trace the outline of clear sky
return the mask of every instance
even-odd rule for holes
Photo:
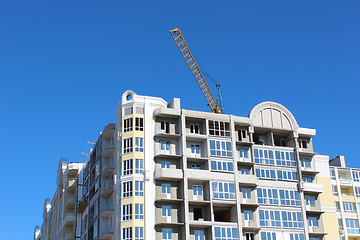
[[[300,126],[317,129],[317,134],[313,139],[315,151],[333,157],[345,155],[348,166],[360,167],[356,150],[358,146],[360,109],[359,82],[360,72],[360,1],[122,1],[98,0],[89,1],[59,0],[47,1],[1,0],[0,5],[0,147],[1,155],[0,216],[1,238],[17,240],[32,239],[35,225],[41,225],[44,199],[53,197],[56,186],[56,176],[60,158],[67,158],[69,162],[85,161],[80,152],[89,151],[88,141],[94,142],[105,125],[115,121],[115,109],[123,92],[128,89],[134,90],[136,94],[161,97],[170,102],[174,96],[181,98],[181,108],[203,111],[210,111],[202,94],[168,31],[179,27],[195,57],[210,75],[221,83],[226,113],[247,117],[253,107],[263,101],[274,101],[282,104],[292,112]],[[215,84],[208,80],[211,90],[216,94]]]

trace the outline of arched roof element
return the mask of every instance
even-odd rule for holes
[[[259,126],[275,128],[282,129],[297,130],[299,127],[294,117],[290,111],[282,105],[275,102],[267,101],[259,104],[254,107],[249,114],[249,118],[251,126]]]

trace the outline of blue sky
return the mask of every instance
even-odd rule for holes
[[[86,143],[95,141],[105,124],[115,121],[115,109],[123,92],[128,89],[134,90],[137,94],[161,97],[170,102],[173,97],[181,97],[181,107],[194,110],[209,111],[205,99],[168,31],[176,27],[180,29],[194,55],[209,74],[221,83],[226,113],[246,117],[253,107],[263,101],[274,101],[282,104],[292,112],[300,126],[318,129],[313,141],[315,151],[333,158],[340,154],[345,156],[349,167],[360,167],[356,153],[358,146],[360,107],[359,87],[360,43],[360,1],[105,1],[0,1],[0,126],[1,130],[0,147],[2,165],[0,175],[1,204],[0,221],[3,239],[31,239],[35,225],[41,225],[43,204],[46,197],[52,198],[56,185],[56,175],[60,157],[67,158],[69,162],[84,161],[80,153],[90,150]],[[210,80],[208,83],[215,95],[216,87]]]

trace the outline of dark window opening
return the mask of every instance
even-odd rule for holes
[[[170,123],[166,121],[161,121],[161,130],[165,130],[166,133],[170,133]]]
[[[218,210],[214,210],[214,215],[215,221],[222,222],[231,222],[231,209],[220,209]]]
[[[203,218],[203,212],[202,208],[194,208],[194,220],[204,219]]]

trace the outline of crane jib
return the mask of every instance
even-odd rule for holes
[[[188,66],[199,86],[205,97],[212,112],[217,113],[222,113],[222,112],[218,104],[214,98],[202,74],[185,41],[179,29],[175,29],[170,31],[171,34],[182,55]]]

